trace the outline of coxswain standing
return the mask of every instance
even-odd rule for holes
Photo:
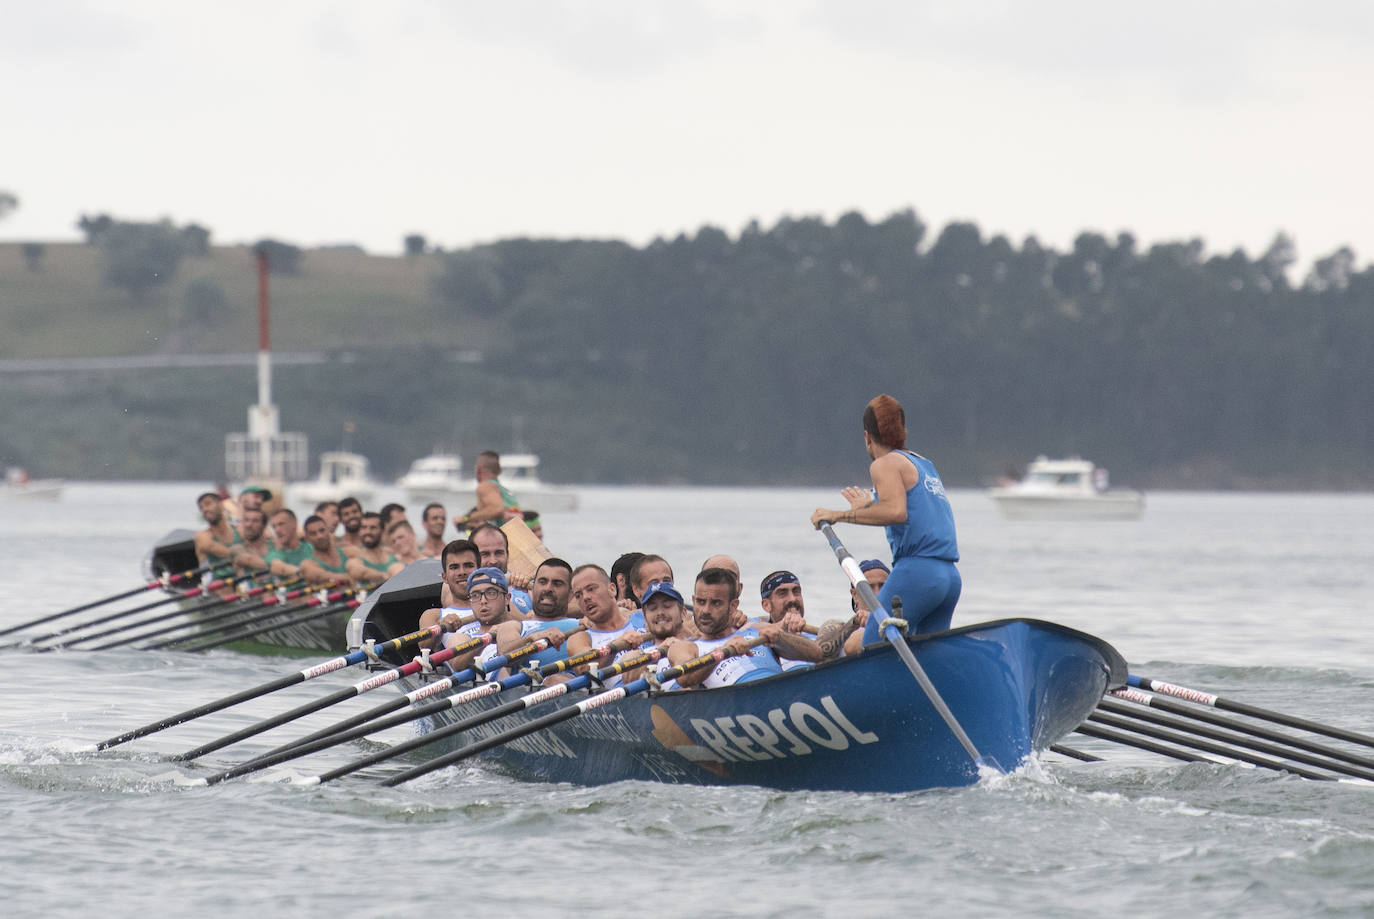
[[[197,505],[202,517],[207,524],[206,528],[197,532],[194,539],[195,548],[199,561],[213,563],[226,562],[231,559],[234,545],[239,539],[239,535],[226,517],[222,498],[216,492],[207,492],[200,495],[197,500]]]
[[[853,485],[841,491],[851,507],[845,511],[817,508],[811,516],[812,525],[843,522],[884,527],[894,558],[891,573],[878,596],[884,608],[890,610],[893,597],[901,597],[903,618],[908,622],[911,635],[947,630],[963,584],[955,563],[959,558],[953,514],[943,483],[931,461],[905,449],[906,431],[904,410],[892,396],[882,394],[870,401],[863,414],[864,445],[871,460],[872,492]],[[862,638],[864,646],[882,642],[881,615],[869,616]]]

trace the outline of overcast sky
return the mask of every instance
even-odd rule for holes
[[[19,196],[20,208],[0,223],[0,240],[71,240],[81,213],[201,223],[222,244],[272,237],[304,246],[351,241],[387,255],[412,231],[448,248],[519,235],[618,238],[638,244],[710,224],[734,234],[753,218],[768,227],[785,215],[834,217],[853,209],[875,221],[909,206],[936,230],[952,219],[1066,249],[1079,231],[1133,232],[1143,244],[1201,236],[1212,253],[1242,246],[1256,256],[1281,229],[1295,237],[1302,262],[1350,244],[1363,266],[1374,254],[1374,5],[1357,0],[1156,0],[1146,3],[1063,0],[818,0],[776,3],[741,0],[490,0],[482,3],[354,0],[194,3],[177,0],[0,0],[0,188]]]

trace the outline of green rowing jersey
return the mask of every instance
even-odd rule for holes
[[[302,542],[294,549],[289,550],[276,547],[267,553],[266,560],[269,565],[275,560],[281,560],[293,566],[299,566],[300,562],[307,558],[314,558],[313,546],[306,542]]]
[[[345,574],[348,557],[340,551],[336,549],[336,553],[340,560],[337,566],[327,564],[321,555],[315,554],[312,555],[313,560],[323,569],[328,572],[339,574]]]
[[[373,563],[358,555],[359,560],[368,568],[382,573],[385,573],[391,565],[397,561],[396,555],[392,554],[382,563]]]

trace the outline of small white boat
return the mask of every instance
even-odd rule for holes
[[[19,500],[56,501],[60,498],[64,485],[64,479],[31,479],[22,467],[10,467],[6,470],[3,483],[0,483],[0,500]]]
[[[368,459],[360,454],[342,451],[321,453],[319,474],[317,479],[294,483],[290,486],[292,504],[311,505],[324,501],[336,501],[348,496],[356,497],[365,507],[369,507],[378,485],[370,476]]]
[[[502,471],[500,481],[517,498],[522,509],[543,512],[559,512],[576,510],[578,502],[577,493],[543,483],[538,477],[537,470],[540,461],[537,455],[525,453],[501,454],[500,460]],[[470,492],[475,503],[475,481]]]
[[[1012,519],[1077,519],[1119,520],[1138,519],[1144,512],[1144,495],[1133,489],[1108,488],[1108,471],[1080,458],[1052,459],[1040,456],[1030,463],[1023,479],[989,489],[988,494],[996,503],[1003,516]]]
[[[451,510],[456,510],[456,504],[470,500],[474,482],[462,479],[462,458],[456,454],[437,452],[416,460],[412,463],[408,472],[397,480],[397,485],[404,490],[408,503],[422,506],[430,502],[444,503]]]

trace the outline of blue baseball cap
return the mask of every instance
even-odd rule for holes
[[[500,569],[493,567],[483,567],[477,569],[470,574],[467,583],[469,593],[475,589],[489,585],[496,586],[504,592],[509,593],[509,583],[505,575]]]
[[[652,597],[666,595],[681,604],[685,603],[684,599],[671,582],[659,581],[653,583],[646,588],[641,598],[641,607],[645,606]]]
[[[859,563],[859,567],[862,572],[867,572],[873,570],[881,570],[890,574],[890,569],[885,563],[878,559],[868,559]]]

